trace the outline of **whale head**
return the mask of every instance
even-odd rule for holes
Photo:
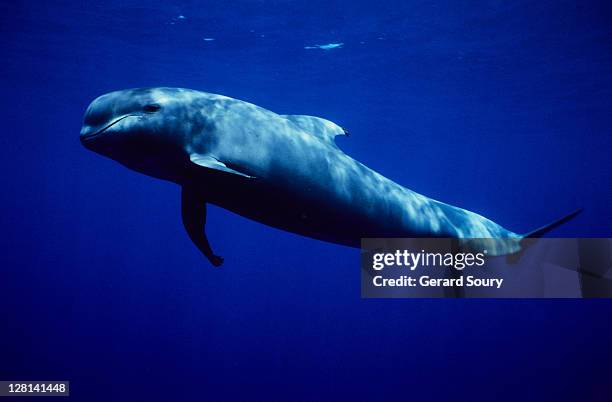
[[[116,91],[97,97],[86,110],[80,134],[80,141],[86,148],[115,160],[129,168],[153,177],[174,181],[178,181],[187,156],[185,149],[194,134],[202,135],[206,124],[206,116],[201,107],[202,99],[197,91],[177,88],[145,88]]]

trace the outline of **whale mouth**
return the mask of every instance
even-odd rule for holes
[[[80,139],[82,143],[86,143],[90,142],[96,138],[100,136],[111,127],[123,120],[134,115],[130,114],[129,114],[116,119],[102,128],[92,133],[90,133],[85,135],[81,135]]]

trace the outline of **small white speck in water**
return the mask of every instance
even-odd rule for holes
[[[307,46],[304,46],[304,49],[315,49],[328,50],[340,48],[345,44],[343,43],[328,43],[328,44]]]

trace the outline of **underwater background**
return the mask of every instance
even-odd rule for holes
[[[319,115],[349,129],[351,136],[337,141],[347,153],[386,176],[422,194],[483,214],[509,229],[525,233],[582,206],[586,211],[551,234],[555,236],[612,237],[610,153],[612,149],[612,3],[587,1],[139,1],[119,1],[3,1],[0,5],[1,216],[0,271],[0,380],[71,380],[71,400],[88,401],[262,400],[273,401],[376,400],[609,400],[612,368],[612,303],[608,300],[370,300],[360,299],[359,251],[296,236],[255,223],[218,208],[209,208],[207,231],[214,249],[226,259],[222,268],[212,268],[187,237],[180,221],[180,188],[134,172],[82,148],[78,138],[84,110],[95,97],[112,90],[151,86],[178,86],[218,93],[245,100],[279,113]]]

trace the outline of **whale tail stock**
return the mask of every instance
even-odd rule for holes
[[[550,231],[565,223],[569,221],[575,217],[583,211],[581,207],[572,212],[548,224],[537,229],[527,233],[523,235],[523,238],[539,238],[541,237]]]

